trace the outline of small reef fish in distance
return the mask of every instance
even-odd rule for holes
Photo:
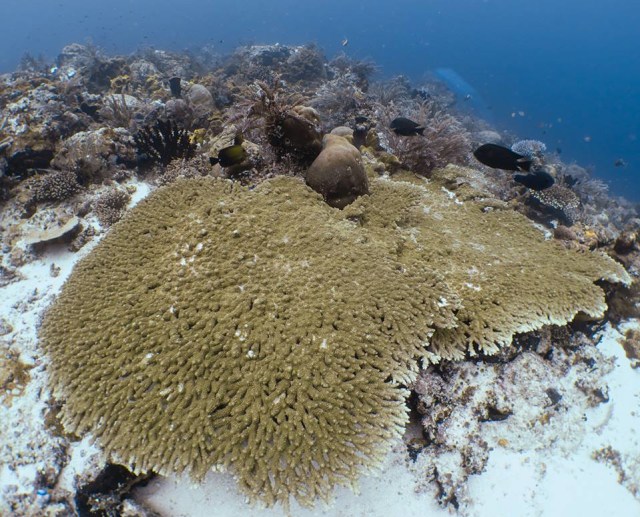
[[[537,170],[528,174],[515,174],[513,180],[532,190],[540,191],[551,187],[555,181],[552,175],[543,170]]]
[[[619,168],[620,167],[625,168],[627,165],[623,158],[619,158],[614,161],[614,166]]]
[[[425,127],[411,120],[404,117],[397,117],[390,123],[390,127],[396,134],[404,136],[414,136],[418,134],[423,135]]]
[[[347,46],[349,41],[346,37],[341,40],[341,44],[344,48],[345,47]]]
[[[176,98],[180,98],[181,96],[181,78],[179,77],[173,77],[169,79],[169,85],[172,96]]]
[[[476,159],[485,165],[497,169],[516,171],[522,171],[529,172],[532,163],[532,160],[511,150],[511,149],[495,144],[483,144],[473,152]]]

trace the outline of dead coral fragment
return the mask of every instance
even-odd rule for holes
[[[351,484],[363,469],[377,463],[401,434],[406,417],[404,386],[416,376],[418,358],[429,358],[424,344],[435,328],[453,324],[454,295],[424,263],[406,261],[402,269],[393,258],[394,243],[370,234],[325,204],[320,197],[295,178],[280,178],[264,182],[252,190],[221,180],[180,180],[154,193],[111,230],[88,257],[80,262],[45,320],[40,334],[51,357],[56,396],[66,400],[61,416],[67,430],[80,434],[91,431],[116,461],[161,473],[188,471],[199,479],[215,466],[231,467],[247,495],[271,504],[294,497],[306,505],[327,497],[336,484]],[[444,298],[452,301],[445,308],[437,303]]]

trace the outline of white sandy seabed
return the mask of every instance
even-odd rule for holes
[[[607,325],[598,347],[602,356],[613,359],[613,368],[603,379],[608,386],[609,401],[596,407],[578,405],[570,408],[574,418],[559,419],[551,441],[547,428],[544,446],[536,442],[536,433],[518,428],[507,420],[490,424],[499,427],[504,443],[522,443],[524,434],[531,442],[530,447],[513,448],[492,446],[485,471],[468,479],[464,504],[458,512],[466,517],[535,516],[590,517],[640,517],[640,368],[633,368],[620,343],[621,333]],[[96,239],[76,253],[70,253],[64,246],[48,248],[38,259],[19,268],[22,278],[0,289],[0,322],[8,323],[13,330],[0,337],[0,353],[5,357],[18,355],[20,361],[30,367],[28,384],[0,394],[0,515],[67,515],[68,507],[54,502],[65,497],[72,499],[77,485],[91,478],[104,464],[99,452],[85,440],[66,449],[63,440],[54,436],[44,423],[49,397],[46,385],[46,362],[37,346],[36,329],[39,318],[58,292],[76,262],[95,245]],[[399,444],[389,456],[379,472],[363,477],[357,494],[346,488],[337,489],[331,505],[308,510],[293,506],[290,513],[295,516],[359,516],[384,517],[443,516],[457,513],[453,508],[440,508],[435,501],[433,484],[428,483],[418,465],[409,460],[405,447]],[[281,508],[264,509],[249,507],[229,474],[211,473],[203,485],[194,488],[187,479],[156,478],[135,492],[135,501],[166,517],[198,517],[273,516],[284,515]],[[616,453],[613,461],[599,462],[593,459],[593,452],[607,448]],[[42,490],[42,473],[56,480],[53,488]],[[486,440],[492,445],[496,429],[487,433]],[[620,330],[639,325],[638,321],[628,321]],[[139,187],[138,200],[148,190]],[[59,270],[56,277],[51,274],[52,265]],[[584,423],[579,426],[566,424],[578,420]]]

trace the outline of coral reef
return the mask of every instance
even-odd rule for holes
[[[352,483],[364,468],[376,464],[401,433],[406,417],[404,386],[415,379],[419,360],[428,362],[482,351],[488,355],[509,344],[513,334],[571,320],[579,311],[600,318],[606,306],[596,280],[630,281],[621,267],[603,255],[574,253],[548,242],[519,214],[502,210],[482,211],[486,204],[458,201],[452,192],[409,175],[403,181],[375,180],[369,196],[362,196],[342,211],[332,210],[296,178],[268,180],[252,190],[219,180],[182,180],[160,190],[129,213],[79,265],[47,315],[39,334],[50,356],[55,395],[65,402],[60,415],[68,432],[93,434],[112,458],[140,471],[187,472],[199,479],[214,465],[232,468],[242,489],[253,499],[286,504],[290,496],[307,505],[328,497],[334,485]]]
[[[519,430],[507,440],[486,430],[498,422],[529,427],[546,441],[549,422],[563,421],[571,402],[582,408],[606,398],[607,390],[591,366],[607,370],[595,351],[574,340],[605,312],[611,325],[640,316],[640,221],[636,205],[609,195],[606,184],[578,165],[562,163],[557,154],[545,155],[542,142],[518,139],[466,114],[442,83],[428,79],[416,86],[403,76],[373,82],[374,64],[341,54],[328,62],[316,46],[251,45],[223,58],[213,47],[179,53],[147,48],[128,56],[110,56],[90,44],[65,46],[55,64],[26,55],[18,72],[0,75],[0,233],[2,240],[0,287],[6,313],[0,314],[1,360],[0,457],[13,477],[0,491],[0,513],[82,513],[89,505],[104,513],[142,511],[126,498],[129,482],[96,491],[91,483],[106,459],[94,459],[92,476],[67,474],[67,488],[57,480],[73,452],[75,433],[93,435],[109,457],[138,471],[189,472],[197,481],[212,467],[228,467],[251,499],[273,504],[295,498],[307,505],[331,495],[334,485],[350,485],[396,443],[408,419],[406,401],[420,415],[427,441],[410,442],[412,468],[442,504],[464,505],[467,476],[483,470],[491,447],[520,448]],[[542,192],[528,192],[501,171],[447,165],[468,163],[472,143],[498,142],[534,159],[554,176],[557,185]],[[94,237],[103,241],[78,266],[43,323],[41,349],[35,339],[36,322],[70,271],[76,252]],[[623,449],[604,447],[593,456],[619,471],[630,491],[637,485],[632,460]],[[389,122],[406,116],[425,126],[425,136],[402,137],[390,131]],[[621,343],[637,367],[638,333],[628,333]],[[535,345],[550,325],[562,325],[575,317],[578,322]],[[512,400],[528,399],[523,378],[531,380],[529,419]],[[163,187],[116,225],[126,210],[158,185]],[[232,145],[242,147],[237,161],[221,159]],[[49,373],[57,399],[48,400]]]

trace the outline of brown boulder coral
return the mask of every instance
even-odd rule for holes
[[[338,208],[343,208],[354,201],[357,197],[368,193],[368,179],[362,163],[360,152],[343,136],[335,134],[327,134],[323,140],[323,150],[310,166],[305,176],[306,183],[314,190],[321,194],[329,205]]]
[[[625,270],[605,256],[567,251],[544,239],[523,216],[505,211],[484,212],[475,201],[462,202],[432,182],[375,180],[370,195],[361,197],[344,211],[333,210],[298,179],[281,177],[263,182],[253,190],[217,179],[182,180],[157,191],[130,212],[77,267],[45,318],[39,335],[48,354],[55,395],[65,401],[60,416],[68,431],[94,434],[111,458],[140,470],[152,469],[161,473],[188,471],[197,480],[213,467],[229,467],[251,499],[286,505],[290,497],[311,506],[317,498],[328,498],[335,484],[352,484],[364,469],[378,462],[400,434],[407,419],[404,386],[416,378],[418,362],[460,356],[477,345],[492,353],[515,332],[569,319],[578,311],[599,316],[604,307],[602,291],[592,283],[599,278],[627,281]]]

